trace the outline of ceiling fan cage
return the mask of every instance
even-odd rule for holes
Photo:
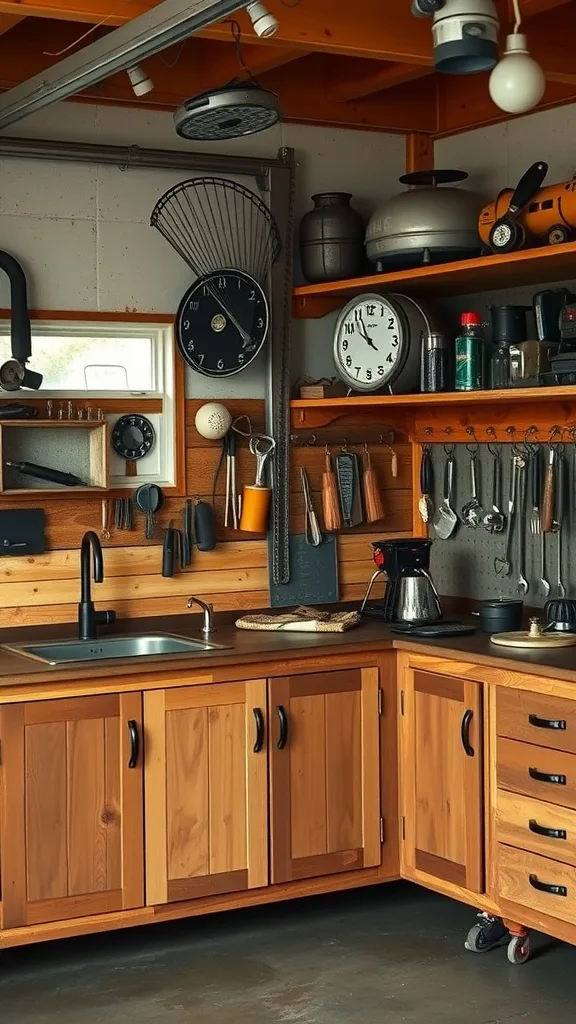
[[[231,180],[217,177],[198,177],[181,182],[167,191],[157,202],[152,213],[150,222],[166,239],[198,277],[222,269],[236,269],[244,271],[260,283],[264,282],[271,267],[280,254],[281,248],[280,234],[275,220],[264,202],[248,188]]]

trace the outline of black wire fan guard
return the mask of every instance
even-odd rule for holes
[[[158,201],[152,213],[150,222],[166,239],[198,277],[225,268],[242,270],[260,283],[264,282],[271,267],[281,252],[280,234],[275,220],[264,202],[252,191],[231,180],[214,177],[198,177],[181,182],[167,191]]]

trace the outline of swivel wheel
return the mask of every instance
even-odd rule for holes
[[[524,963],[530,958],[531,952],[531,946],[529,933],[522,936],[514,936],[511,938],[507,948],[507,957],[510,963],[515,965]]]
[[[465,941],[465,948],[471,951],[480,953],[487,952],[493,949],[506,944],[510,942],[510,933],[500,918],[494,917],[484,912],[478,914],[478,921],[470,930]]]

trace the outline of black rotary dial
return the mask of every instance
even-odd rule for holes
[[[119,455],[129,461],[138,460],[147,454],[153,446],[155,439],[155,432],[152,423],[144,416],[136,414],[128,414],[120,417],[113,428],[111,440],[114,449]]]
[[[267,334],[269,319],[267,300],[261,287],[253,278],[241,271],[223,270],[205,275],[197,280],[183,297],[176,317],[176,339],[182,356],[189,365],[202,374],[213,377],[229,376],[239,372],[252,362],[261,349]]]

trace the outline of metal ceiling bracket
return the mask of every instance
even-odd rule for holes
[[[0,128],[4,128],[47,106],[76,94],[100,82],[117,72],[125,70],[172,45],[182,42],[194,33],[226,17],[246,5],[240,0],[164,0],[150,10],[21,84],[0,95]]]

